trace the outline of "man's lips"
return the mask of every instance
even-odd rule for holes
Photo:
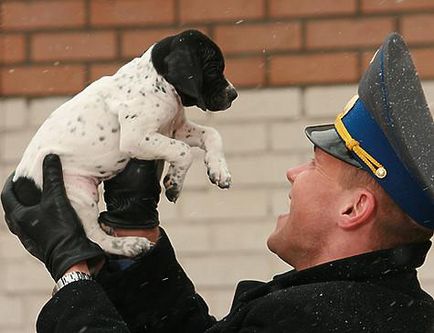
[[[284,223],[284,222],[287,218],[289,214],[287,213],[283,213],[285,214],[281,214],[278,216],[277,223],[278,225]]]

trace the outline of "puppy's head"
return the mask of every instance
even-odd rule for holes
[[[168,37],[157,43],[152,50],[152,62],[158,73],[164,77],[168,82],[174,86],[181,99],[184,106],[190,106],[195,105],[199,107],[203,110],[215,111],[224,110],[230,107],[232,102],[238,95],[235,89],[225,77],[223,73],[225,64],[222,53],[218,46],[210,39],[199,31],[193,30],[187,30],[177,35]]]

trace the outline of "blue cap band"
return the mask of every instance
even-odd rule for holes
[[[375,179],[403,211],[407,213],[411,218],[423,226],[434,230],[434,203],[428,194],[423,188],[414,178],[402,163],[393,149],[382,131],[371,114],[367,109],[361,99],[358,99],[351,110],[350,110],[342,117],[342,121],[348,131],[355,140],[359,141],[361,147],[365,150],[384,166],[387,171],[387,176],[383,178],[376,177],[368,167],[357,155],[353,153],[355,159],[357,159],[365,170]]]

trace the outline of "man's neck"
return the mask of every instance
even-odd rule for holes
[[[288,262],[291,265],[298,271],[302,270],[337,260],[362,254],[382,249],[381,246],[373,246],[373,240],[360,234],[358,236],[358,240],[353,239],[347,235],[340,237],[335,237],[332,241],[324,242],[320,249],[316,249],[316,253],[301,255],[303,256],[297,256],[297,260],[292,260],[292,263]]]

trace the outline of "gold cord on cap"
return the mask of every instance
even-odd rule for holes
[[[342,139],[345,143],[347,148],[355,153],[369,168],[375,175],[377,177],[381,179],[386,177],[387,171],[382,164],[381,164],[371,155],[362,148],[357,140],[353,139],[343,123],[342,119],[349,110],[351,110],[354,105],[358,99],[358,95],[355,95],[346,105],[343,112],[338,115],[335,121],[335,127],[338,133]]]

